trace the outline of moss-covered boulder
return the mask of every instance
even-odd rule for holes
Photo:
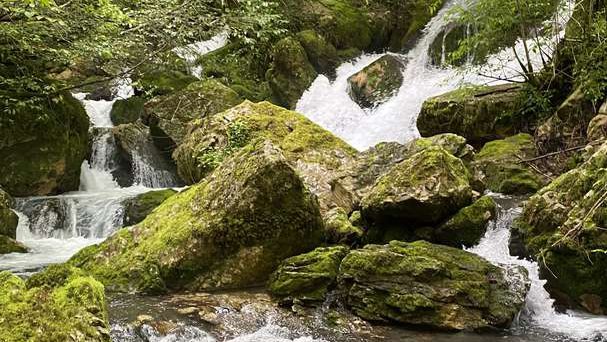
[[[23,110],[13,114],[3,114],[0,118],[0,186],[13,196],[21,196],[44,195],[60,193],[78,189],[79,185],[80,167],[87,154],[88,148],[88,138],[89,120],[83,107],[75,98],[66,93],[58,103],[50,101],[47,108]]]
[[[143,116],[144,112],[144,106],[146,99],[142,97],[134,96],[127,99],[119,99],[115,101],[112,107],[110,114],[111,119],[113,124],[116,125],[126,124],[135,122]]]
[[[477,255],[447,246],[434,245],[424,241],[409,243],[394,241],[387,245],[368,245],[361,249],[351,251],[342,261],[339,274],[339,286],[345,293],[347,305],[358,315],[367,320],[412,325],[428,328],[447,330],[472,330],[493,327],[505,328],[509,326],[523,306],[530,284],[525,271],[521,268],[506,270],[493,265]]]
[[[8,272],[0,273],[0,334],[0,340],[8,342],[35,341],[48,341],[52,342],[67,341],[110,341],[108,317],[103,285],[91,277],[83,276],[79,271],[74,271],[70,276],[56,284],[36,287],[27,286],[25,281]]]
[[[394,142],[380,143],[373,147],[360,153],[350,162],[342,166],[337,175],[331,182],[332,188],[336,198],[340,198],[340,206],[353,210],[359,206],[360,200],[364,197],[379,178],[384,175],[396,165],[427,148],[434,146],[440,146],[453,155],[461,159],[466,164],[471,162],[474,155],[472,146],[467,145],[465,138],[454,134],[446,133],[427,138],[420,138],[405,144],[401,144]]]
[[[324,241],[324,230],[316,197],[310,192],[280,151],[268,142],[257,141],[244,148],[227,160],[203,181],[169,198],[138,225],[120,230],[101,244],[84,249],[72,258],[69,263],[82,268],[113,289],[153,293],[181,289],[204,290],[245,287],[265,282],[281,261],[291,256],[312,250]]]
[[[306,304],[321,304],[325,299],[328,292],[335,287],[339,268],[342,260],[350,249],[342,245],[332,247],[320,247],[308,253],[292,257],[284,261],[272,275],[268,284],[268,289],[273,296],[280,298],[283,303],[292,303],[295,301]]]
[[[330,181],[339,168],[350,160],[357,153],[354,149],[338,138],[298,113],[271,104],[267,102],[255,103],[246,101],[241,104],[221,113],[204,118],[193,123],[190,132],[183,143],[175,152],[173,156],[177,163],[179,175],[189,184],[198,182],[220,165],[225,158],[257,138],[269,139],[274,144],[282,149],[285,157],[296,169],[310,188],[319,198],[323,212],[332,207],[335,200],[331,190]]]
[[[177,193],[177,191],[170,189],[166,189],[160,190],[146,192],[126,201],[124,213],[124,226],[131,226],[139,223],[145,219],[150,213],[167,199]]]
[[[0,255],[4,254],[15,253],[27,253],[28,249],[25,245],[8,236],[4,235],[0,235]]]
[[[344,244],[351,245],[357,243],[362,237],[364,233],[363,229],[353,224],[350,220],[346,211],[342,207],[337,207],[330,210],[324,215],[325,223],[325,228],[327,232],[328,242],[336,244]]]
[[[369,65],[359,72],[348,78],[350,97],[363,108],[371,108],[388,100],[397,93],[403,82],[403,76],[402,71],[403,67],[403,63],[396,55],[385,55]]]
[[[486,231],[487,226],[490,220],[495,218],[497,208],[494,200],[488,196],[483,196],[471,205],[462,209],[456,214],[438,227],[434,232],[432,241],[435,242],[455,247],[460,247],[462,246],[471,247],[477,244],[483,236]]]
[[[14,239],[16,238],[16,230],[18,223],[18,218],[16,214],[11,210],[14,202],[11,196],[0,188],[0,234]]]
[[[306,30],[299,33],[295,36],[305,51],[309,61],[318,73],[333,76],[340,62],[340,58],[336,49],[333,45],[325,40],[325,38],[313,30]]]
[[[239,95],[232,90],[216,80],[208,79],[190,84],[187,88],[169,95],[157,97],[146,103],[143,118],[143,122],[150,127],[152,135],[157,145],[166,151],[172,151],[177,145],[181,144],[187,132],[188,123],[192,120],[214,114],[227,109],[241,102]]]
[[[134,83],[135,93],[138,95],[144,95],[149,97],[165,95],[184,89],[190,84],[198,80],[198,79],[184,71],[178,70],[145,70],[140,77],[136,78]]]
[[[538,190],[543,185],[543,180],[540,175],[533,170],[530,166],[521,160],[536,157],[537,151],[532,137],[528,134],[519,134],[504,139],[490,142],[485,144],[474,160],[475,178],[484,183],[489,190],[506,194],[523,194],[532,193]]]
[[[405,234],[415,227],[437,224],[472,202],[472,191],[469,181],[469,173],[462,161],[439,146],[433,146],[415,154],[409,158],[395,166],[387,173],[378,180],[361,202],[363,217],[382,235],[386,229],[400,231]]]
[[[457,90],[426,100],[423,105],[417,121],[417,126],[422,136],[429,136],[449,132],[463,136],[471,143],[475,144],[506,137],[515,133],[515,129],[523,124],[512,119],[522,106],[521,86],[508,84],[489,87],[465,88]]]
[[[546,287],[559,303],[571,307],[581,308],[594,313],[607,313],[607,282],[601,281],[604,277],[604,271],[607,267],[607,233],[604,228],[607,223],[605,196],[607,187],[607,144],[598,148],[597,152],[585,162],[576,168],[562,175],[540,190],[525,203],[522,214],[515,224],[516,229],[514,235],[518,237],[527,249],[526,253],[536,258],[540,266],[541,276],[547,280]]]
[[[297,102],[306,89],[307,90],[317,76],[317,73],[308,59],[306,52],[297,39],[290,37],[280,40],[274,47],[273,62],[270,70],[268,70],[267,76],[273,95],[280,104],[288,108],[295,108]]]

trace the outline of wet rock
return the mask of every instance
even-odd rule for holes
[[[72,226],[70,205],[65,199],[57,197],[51,198],[32,198],[24,201],[18,205],[18,210],[28,217],[29,221],[29,229],[35,236],[48,238],[51,237],[59,238],[63,236],[63,233],[70,233]]]
[[[471,247],[477,244],[486,232],[487,225],[491,219],[495,218],[496,212],[496,203],[490,196],[483,196],[471,205],[462,209],[456,214],[438,227],[438,229],[434,232],[432,241],[443,244],[455,247],[460,247],[462,246]]]
[[[127,99],[120,99],[115,101],[113,105],[111,110],[110,115],[112,122],[115,126],[123,124],[134,123],[142,117],[144,113],[144,105],[146,101],[143,97],[134,96]]]
[[[265,282],[278,264],[285,258],[312,250],[324,241],[324,230],[316,197],[312,195],[280,151],[268,142],[256,141],[233,155],[203,181],[168,199],[142,222],[135,226],[120,230],[101,244],[84,249],[68,262],[81,267],[113,289],[156,293],[171,290],[186,289],[195,290],[245,287]]]
[[[157,97],[146,103],[144,115],[142,119],[143,123],[150,127],[151,133],[157,146],[163,151],[172,152],[177,145],[181,144],[188,130],[188,123],[193,120],[220,112],[240,103],[241,99],[237,93],[215,80],[209,79],[190,84],[187,88],[169,95]]]
[[[48,107],[36,110],[20,111],[11,116],[4,115],[0,120],[0,174],[0,187],[12,195],[21,197],[28,196],[55,194],[78,189],[80,172],[80,167],[86,156],[88,149],[88,137],[89,121],[85,111],[81,104],[69,94],[63,94],[62,100],[57,103],[49,102]]]
[[[14,204],[14,200],[10,196],[9,194],[0,189],[0,234],[14,239],[16,238],[16,231],[18,223],[18,217],[11,209]]]
[[[173,156],[177,163],[179,175],[189,184],[195,183],[201,180],[222,163],[224,159],[248,144],[258,138],[268,139],[282,149],[285,157],[298,172],[312,191],[319,197],[322,212],[334,207],[337,200],[331,190],[330,182],[341,165],[349,161],[357,153],[354,149],[341,140],[300,114],[265,102],[255,103],[246,101],[241,104],[221,113],[193,122],[191,130],[184,142],[175,152]]]
[[[28,253],[28,248],[24,245],[13,238],[5,235],[0,235],[0,255],[4,254],[13,253]]]
[[[402,76],[403,63],[399,58],[393,55],[385,55],[348,79],[350,87],[350,97],[363,108],[370,108],[387,101],[397,93],[403,82],[403,74]]]
[[[439,146],[433,146],[427,148],[398,164],[378,180],[361,202],[363,218],[373,226],[373,234],[385,235],[389,230],[405,234],[409,232],[411,228],[437,224],[472,202],[472,191],[469,181],[469,173],[462,161]]]
[[[286,259],[273,274],[268,284],[268,289],[273,296],[280,298],[282,302],[291,304],[295,301],[315,305],[321,304],[324,301],[327,294],[335,285],[338,272],[341,262],[350,249],[342,245],[333,247],[324,247],[318,248],[311,252]]]
[[[281,40],[274,46],[273,62],[270,70],[268,70],[267,77],[274,96],[280,105],[289,108],[295,108],[297,102],[306,89],[307,90],[317,76],[317,73],[308,59],[306,52],[297,39],[289,37]]]
[[[104,288],[99,282],[78,272],[74,271],[69,278],[54,286],[27,287],[25,281],[7,272],[0,273],[0,306],[4,309],[0,311],[0,341],[101,341],[110,342],[108,317],[105,301]]]
[[[176,168],[173,162],[167,154],[162,152],[154,143],[149,128],[140,122],[121,125],[112,128],[112,133],[117,145],[120,157],[130,166],[130,172],[128,173],[133,175],[133,183],[142,185],[153,188],[175,186],[179,185],[176,174]]]
[[[178,192],[169,188],[164,190],[151,191],[138,195],[131,199],[127,200],[125,207],[124,222],[124,226],[131,226],[139,223],[145,219],[150,213],[167,199]]]
[[[351,245],[357,243],[362,238],[364,231],[360,228],[356,226],[349,220],[348,215],[344,209],[339,207],[337,207],[330,210],[324,215],[325,223],[325,228],[327,232],[328,242],[336,244],[344,244]]]
[[[543,185],[543,179],[527,164],[521,160],[536,157],[537,151],[532,136],[525,134],[519,134],[504,139],[490,142],[484,145],[480,152],[476,156],[474,162],[475,176],[480,182],[484,183],[489,190],[506,194],[523,194],[532,193],[538,190]]]
[[[606,215],[607,209],[604,199],[607,186],[607,144],[602,144],[589,160],[576,168],[562,175],[540,190],[525,203],[522,214],[515,224],[515,234],[524,244],[526,252],[538,259],[542,278],[547,279],[546,289],[558,299],[559,304],[597,312],[601,310],[605,311],[605,304],[607,300],[607,283],[596,279],[604,279],[604,271],[607,266],[607,234],[604,229],[607,223]],[[603,299],[597,307],[598,298]],[[588,302],[588,298],[593,298],[592,303]]]
[[[116,95],[114,90],[112,89],[110,85],[106,83],[105,85],[101,85],[97,84],[93,90],[85,96],[85,100],[99,101],[103,100],[107,101],[111,101],[114,97]]]
[[[442,133],[451,132],[465,137],[469,143],[475,144],[506,137],[515,133],[515,129],[524,123],[514,122],[512,118],[521,107],[522,99],[521,94],[522,86],[509,84],[489,87],[469,88],[461,89],[428,99],[424,103],[420,114],[417,120],[417,126],[422,136],[430,136]]]
[[[340,58],[336,49],[332,44],[326,41],[324,37],[312,30],[307,30],[298,33],[296,37],[305,51],[309,61],[318,73],[331,76],[335,74],[335,69],[339,66]]]
[[[587,132],[587,138],[589,142],[601,140],[607,138],[607,100],[600,108],[597,115],[589,122]]]
[[[339,287],[345,291],[348,306],[359,316],[368,320],[404,324],[443,330],[472,330],[494,327],[507,328],[524,305],[526,294],[530,286],[525,270],[521,268],[505,270],[495,266],[478,256],[468,252],[446,246],[434,245],[424,241],[409,243],[394,241],[387,245],[368,245],[361,249],[351,251],[342,262],[339,274]]]

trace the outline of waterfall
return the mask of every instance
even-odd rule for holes
[[[188,65],[193,76],[200,78],[202,77],[202,67],[196,64],[199,57],[210,52],[218,49],[224,46],[228,43],[229,33],[226,31],[222,31],[208,40],[197,42],[186,46],[173,49],[173,50],[177,55],[185,60]]]
[[[468,250],[485,258],[496,265],[515,265],[524,267],[528,271],[531,282],[531,287],[526,300],[526,306],[523,313],[523,318],[517,327],[529,334],[550,335],[555,336],[553,340],[564,341],[568,340],[585,341],[602,341],[607,340],[607,317],[595,316],[569,310],[565,313],[557,313],[553,307],[554,300],[550,298],[549,293],[543,288],[546,281],[539,278],[539,267],[536,262],[515,257],[510,255],[509,248],[510,228],[514,219],[520,215],[522,209],[518,206],[520,202],[504,196],[494,195],[498,206],[498,216],[490,225],[485,235],[478,245]]]
[[[116,99],[109,101],[101,101],[85,100],[86,94],[80,93],[73,95],[82,102],[91,121],[92,146],[89,160],[85,160],[81,167],[80,190],[55,196],[41,196],[16,199],[16,211],[19,217],[19,225],[17,231],[17,239],[29,248],[31,252],[24,254],[15,253],[0,256],[0,269],[23,274],[34,272],[47,265],[65,261],[75,253],[86,246],[98,243],[122,226],[124,214],[124,205],[125,201],[154,187],[166,187],[170,185],[157,179],[168,179],[165,174],[156,175],[154,167],[133,167],[138,173],[133,178],[154,179],[158,181],[144,181],[129,187],[120,187],[113,174],[117,167],[117,147],[112,131],[110,112]],[[127,80],[115,85],[118,97],[127,98],[134,94]]]
[[[405,61],[403,73],[403,83],[396,95],[384,103],[370,109],[363,109],[351,99],[348,93],[348,78],[386,54],[365,54],[354,60],[342,64],[336,71],[337,77],[333,82],[323,75],[319,76],[302,96],[296,106],[296,110],[341,138],[359,150],[364,150],[380,142],[390,141],[407,142],[420,136],[415,122],[425,99],[456,89],[464,83],[483,84],[496,81],[478,74],[509,78],[519,74],[519,68],[511,48],[505,49],[494,55],[490,56],[486,64],[480,67],[469,67],[463,70],[442,66],[433,66],[430,62],[429,50],[432,43],[449,24],[448,18],[452,7],[466,0],[452,0],[428,23],[415,47],[405,54],[391,54]],[[565,25],[571,16],[574,4],[574,0],[562,0],[551,32],[538,40],[543,44],[554,46],[563,37]],[[531,59],[537,70],[543,62],[536,41],[527,42],[531,47]],[[523,42],[519,40],[514,48],[520,53],[523,49]]]

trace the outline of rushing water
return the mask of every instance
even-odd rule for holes
[[[349,97],[348,78],[385,54],[366,54],[354,60],[346,62],[336,70],[337,78],[332,81],[324,75],[320,75],[298,101],[296,110],[343,139],[359,150],[363,150],[380,142],[390,141],[407,142],[419,136],[415,121],[424,101],[429,98],[455,89],[465,83],[481,84],[498,82],[491,78],[483,77],[478,74],[489,75],[500,78],[517,78],[520,68],[510,47],[490,57],[486,65],[479,67],[468,66],[465,70],[431,65],[429,51],[432,43],[449,23],[448,19],[451,6],[466,0],[452,0],[429,22],[416,46],[405,54],[391,54],[404,61],[403,83],[397,94],[387,101],[371,109],[363,109]],[[547,30],[539,41],[546,54],[550,54],[556,44],[564,34],[564,27],[572,13],[574,1],[570,0],[563,0],[551,30]],[[531,53],[530,59],[538,70],[542,64],[542,58],[536,41],[530,41]],[[524,49],[523,42],[519,40],[514,48],[520,55]]]

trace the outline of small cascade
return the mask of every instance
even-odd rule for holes
[[[185,60],[189,67],[192,75],[198,78],[202,78],[202,67],[196,64],[199,57],[210,52],[225,46],[228,42],[229,34],[227,31],[222,31],[208,40],[197,42],[186,46],[173,49],[173,50],[177,55]]]
[[[568,311],[564,313],[557,313],[553,306],[554,301],[544,287],[546,281],[539,278],[539,267],[537,263],[532,261],[521,259],[510,255],[509,249],[510,229],[513,222],[521,213],[520,202],[509,197],[494,195],[499,209],[497,219],[489,226],[485,235],[478,245],[468,250],[485,258],[496,265],[505,266],[522,266],[528,271],[531,282],[531,287],[526,300],[526,306],[519,323],[514,329],[519,330],[531,335],[540,335],[551,341],[607,341],[607,318],[573,311]]]
[[[134,161],[136,174],[129,177],[139,180],[135,185],[122,188],[114,175],[119,167],[117,146],[112,130],[113,126],[109,114],[116,99],[109,101],[104,100],[96,101],[85,99],[86,94],[74,94],[83,103],[92,123],[91,132],[92,140],[90,157],[81,165],[80,190],[55,196],[47,196],[18,198],[16,202],[16,211],[20,219],[16,238],[30,249],[30,253],[22,254],[11,254],[0,256],[0,269],[7,269],[20,274],[35,272],[47,265],[64,261],[81,249],[89,245],[98,243],[122,226],[124,214],[124,204],[126,200],[153,188],[170,186],[174,184],[172,175],[168,176],[162,172],[156,173],[153,167]],[[128,83],[116,84],[116,92],[119,97],[126,98],[133,95],[133,91]],[[142,161],[147,157],[143,154]]]
[[[365,54],[358,58],[343,64],[336,70],[337,78],[333,81],[323,75],[319,76],[302,96],[296,106],[296,110],[302,113],[313,121],[340,137],[359,150],[364,150],[380,142],[395,141],[403,143],[419,137],[416,121],[424,100],[456,89],[463,84],[478,84],[497,83],[494,78],[511,78],[520,75],[520,69],[510,47],[490,57],[485,65],[478,67],[469,66],[464,71],[444,66],[433,66],[429,54],[430,46],[449,25],[450,8],[466,0],[452,0],[428,23],[415,47],[405,54],[393,54],[404,60],[406,65],[403,71],[403,83],[397,94],[387,101],[371,109],[362,109],[349,96],[347,79],[381,57],[386,54]],[[574,4],[573,0],[562,0],[554,27],[538,40],[542,46],[555,46],[564,34],[564,28],[572,14]],[[542,50],[537,48],[538,42],[534,40],[528,42],[531,49],[531,59],[537,71],[542,65]],[[514,48],[521,54],[523,50],[523,42],[519,40]],[[552,51],[545,51],[544,56],[551,55]],[[491,77],[479,76],[480,73]]]

